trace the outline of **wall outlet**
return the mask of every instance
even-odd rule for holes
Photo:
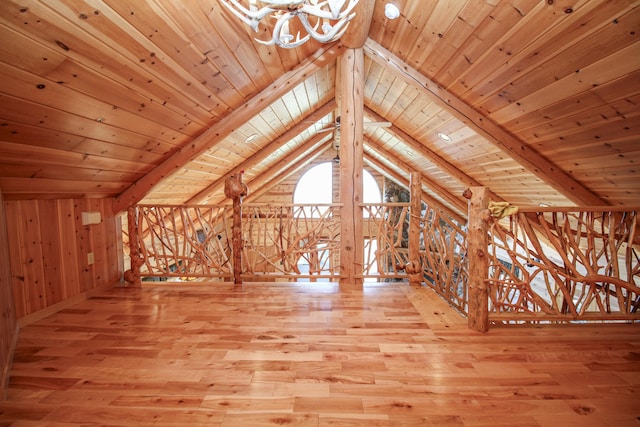
[[[94,264],[94,254],[95,253],[91,252],[87,254],[87,261],[88,265],[90,265]]]

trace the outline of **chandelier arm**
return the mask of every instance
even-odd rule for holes
[[[316,31],[317,25],[315,27],[312,27],[308,20],[307,16],[302,14],[298,15],[298,17],[303,26],[310,36],[319,41],[325,43],[333,40],[342,36],[346,30],[348,25],[349,21],[355,17],[355,13],[354,13],[333,25],[329,31],[323,34]]]
[[[301,39],[299,33],[298,33],[294,42],[285,41],[293,36],[287,31],[283,34],[283,29],[287,23],[293,19],[296,15],[288,13],[283,13],[278,18],[273,30],[273,34],[272,39],[267,41],[256,39],[255,40],[264,45],[277,45],[286,48],[294,48],[303,44],[309,40],[311,36],[307,35]]]
[[[304,4],[299,10],[299,12],[305,13],[321,18],[336,20],[344,19],[355,7],[358,4],[359,0],[350,0],[346,8],[342,11],[337,7],[342,7],[345,0],[342,0],[341,4],[338,6],[334,2],[333,4],[327,1],[314,5]],[[329,11],[322,9],[329,3],[330,10]]]
[[[258,0],[249,0],[249,9],[242,5],[241,0],[219,0],[233,15],[257,32],[260,23],[267,15],[274,14],[277,20],[270,40],[254,39],[258,42],[265,45],[277,45],[284,48],[295,48],[305,43],[311,38],[323,43],[330,42],[339,38],[344,34],[348,27],[349,21],[355,17],[356,13],[352,11],[360,0],[349,0],[346,6],[347,0],[260,0],[265,6],[258,9]],[[295,42],[293,35],[289,31],[289,21],[297,16],[308,34],[301,38],[299,31],[296,35]],[[314,25],[309,22],[309,16],[313,16],[315,20]],[[317,30],[323,21],[322,33]],[[334,25],[330,25],[329,21],[337,21]]]
[[[224,6],[237,17],[246,24],[250,26],[254,31],[258,32],[258,26],[261,20],[268,15],[276,11],[277,10],[267,6],[263,7],[258,10],[250,10],[246,8],[237,0],[220,0],[220,3]]]
[[[262,0],[263,3],[266,3],[277,9],[282,10],[286,10],[295,8],[295,6],[305,3],[308,0]]]

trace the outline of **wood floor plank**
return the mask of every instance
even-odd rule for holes
[[[640,418],[640,324],[582,325],[493,326],[487,334],[474,333],[466,327],[466,320],[430,291],[402,283],[370,284],[362,291],[341,292],[337,284],[248,283],[239,288],[227,283],[150,284],[138,289],[113,288],[21,329],[12,368],[7,400],[0,402],[0,426],[79,426],[83,425],[252,427],[281,425],[306,427],[361,426],[580,426],[638,426]]]

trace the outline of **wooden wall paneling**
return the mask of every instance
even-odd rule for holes
[[[95,264],[88,265],[87,254],[93,250],[93,236],[90,229],[91,225],[82,225],[82,212],[90,211],[87,199],[76,199],[74,202],[74,213],[75,235],[77,246],[77,251],[76,258],[78,262],[80,283],[80,289],[82,293],[95,287]]]
[[[76,301],[86,297],[90,291],[104,288],[119,282],[122,270],[118,245],[119,235],[116,231],[116,219],[112,211],[111,199],[97,199],[25,200],[10,200],[5,202],[7,217],[8,245],[11,249],[9,259],[12,276],[11,280],[18,322],[26,324],[45,313],[51,313],[70,301]],[[98,211],[102,217],[101,224],[82,225],[81,212]],[[88,252],[94,252],[94,265],[88,265],[87,257]]]
[[[24,243],[22,227],[19,226],[21,215],[21,202],[8,200],[4,203],[7,227],[8,248],[10,248],[9,255],[10,269],[12,274],[11,278],[12,292],[14,296],[16,315],[17,319],[23,316],[27,313],[26,302],[26,284],[23,264],[21,255],[24,251],[23,247]]]
[[[64,295],[62,291],[64,280],[64,270],[62,269],[63,259],[63,254],[61,250],[59,228],[60,221],[59,217],[58,204],[56,200],[39,200],[37,203],[38,213],[40,220],[40,229],[42,245],[42,263],[44,274],[44,282],[46,299],[45,303],[46,307],[64,300]]]
[[[40,227],[36,200],[28,200],[15,203],[7,202],[7,212],[10,248],[10,254],[12,267],[14,295],[16,299],[16,313],[19,317],[45,307],[46,299],[46,294],[44,290],[44,272],[42,266],[42,244],[40,234]]]
[[[89,252],[94,254],[94,262],[92,266],[94,278],[94,287],[98,287],[102,283],[106,282],[109,277],[109,258],[108,253],[110,244],[106,235],[106,220],[103,207],[104,199],[87,199],[87,210],[100,212],[101,220],[99,224],[85,225],[88,229],[91,235],[91,245],[88,249]],[[112,218],[114,213],[110,213]]]
[[[76,233],[75,208],[74,207],[75,201],[72,199],[57,200],[59,224],[57,227],[60,241],[60,245],[63,261],[62,266],[64,273],[64,280],[62,284],[62,292],[65,299],[77,295],[81,294],[80,276],[79,272],[80,266],[77,254],[78,250],[77,246]]]
[[[7,399],[7,387],[9,382],[11,365],[18,335],[18,326],[16,320],[15,300],[13,296],[10,252],[5,205],[1,189],[0,190],[0,400]]]
[[[45,273],[43,263],[42,240],[40,223],[41,219],[38,210],[38,200],[26,200],[22,203],[25,208],[22,212],[22,217],[19,226],[23,228],[24,250],[21,254],[21,260],[24,266],[24,270],[26,290],[26,304],[29,312],[34,312],[42,309],[47,306],[45,285]]]

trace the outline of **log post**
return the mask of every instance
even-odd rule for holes
[[[339,60],[340,67],[339,86],[341,96],[340,111],[341,117],[339,154],[340,158],[339,170],[340,178],[340,201],[342,205],[340,215],[340,289],[362,289],[363,283],[364,256],[362,219],[363,211],[361,204],[363,200],[363,127],[364,55],[362,49],[347,49]]]
[[[468,327],[472,330],[479,332],[487,332],[489,327],[488,308],[488,288],[487,284],[488,272],[488,220],[490,215],[488,210],[489,198],[489,189],[485,187],[472,187],[469,192],[465,191],[465,197],[470,197],[469,207],[468,248],[468,275],[469,279],[468,302]]]
[[[128,208],[127,214],[128,226],[128,230],[130,262],[130,268],[124,272],[124,278],[126,282],[136,287],[141,287],[140,272],[140,268],[144,261],[140,255],[138,225],[138,211],[136,205]]]
[[[242,183],[242,173],[237,173],[229,176],[225,181],[225,193],[226,197],[231,198],[233,202],[232,242],[232,257],[234,280],[234,284],[238,285],[242,283],[241,277],[242,267],[242,250],[243,246],[242,231],[242,197],[248,195],[248,190],[246,185]]]
[[[422,281],[422,269],[420,261],[420,238],[421,196],[422,192],[421,177],[420,172],[412,172],[410,175],[410,180],[409,184],[410,190],[409,232],[408,241],[409,263],[406,267],[405,270],[409,276],[410,285],[419,285]]]

